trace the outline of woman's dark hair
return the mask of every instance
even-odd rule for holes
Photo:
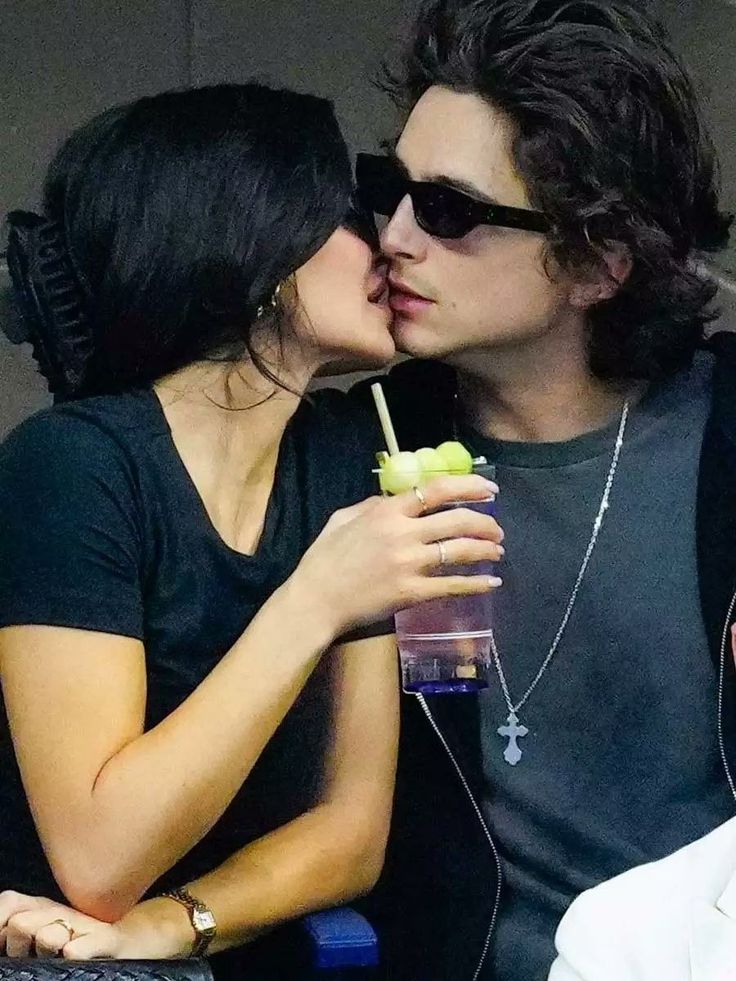
[[[400,105],[409,110],[433,84],[480,95],[510,118],[515,128],[513,155],[533,205],[553,219],[548,254],[569,271],[598,265],[607,242],[622,242],[634,260],[631,276],[615,297],[590,310],[590,355],[592,370],[602,378],[658,378],[689,363],[706,325],[716,314],[709,308],[717,287],[696,274],[690,261],[694,252],[715,250],[727,244],[730,218],[718,210],[716,156],[701,121],[691,81],[669,47],[664,31],[636,0],[424,0],[402,68],[386,83]]]
[[[236,360],[249,353],[264,373],[276,380],[253,347],[253,328],[259,306],[268,305],[277,285],[315,253],[346,217],[351,194],[351,170],[347,150],[329,101],[257,84],[215,86],[162,94],[105,112],[74,133],[61,148],[48,171],[44,196],[45,215],[62,228],[69,256],[85,295],[85,313],[93,332],[92,350],[75,395],[109,392],[144,385],[196,361],[209,359]],[[268,326],[278,333],[282,318],[272,316]]]

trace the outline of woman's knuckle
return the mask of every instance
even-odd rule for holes
[[[401,608],[408,608],[421,602],[427,598],[425,593],[419,584],[415,584],[405,590],[404,594],[401,599]]]
[[[16,933],[24,933],[28,926],[29,922],[29,914],[25,911],[24,911],[13,914],[7,921],[6,927],[9,932]]]

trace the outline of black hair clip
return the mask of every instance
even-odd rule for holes
[[[8,321],[4,331],[12,343],[31,342],[40,371],[47,380],[50,392],[60,398],[72,397],[79,392],[84,380],[86,366],[93,349],[92,330],[86,314],[84,294],[67,249],[63,232],[58,224],[31,212],[15,211],[8,215],[8,236],[7,259],[14,299],[21,317]]]

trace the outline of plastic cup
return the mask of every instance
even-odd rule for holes
[[[472,693],[487,687],[491,665],[490,642],[492,627],[493,591],[482,594],[446,597],[425,602],[395,613],[395,623],[400,659],[403,690],[409,693],[422,694]],[[445,565],[437,570],[437,575],[496,575],[493,562],[479,562],[465,565]],[[490,496],[485,500],[449,502],[437,511],[464,508],[489,515],[496,514],[496,497]],[[495,481],[495,467],[477,462],[473,471]]]
[[[472,693],[488,687],[490,665],[490,642],[492,625],[493,591],[481,594],[445,597],[428,601],[396,613],[395,622],[404,691],[417,694]],[[437,574],[478,575],[495,575],[493,562],[480,562],[466,565],[444,565]],[[453,502],[438,510],[465,508],[485,514],[495,515],[495,498],[480,501]]]

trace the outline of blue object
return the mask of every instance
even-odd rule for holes
[[[431,681],[419,681],[415,683],[404,684],[404,690],[408,693],[428,695],[466,693],[471,693],[475,694],[488,687],[488,682],[483,679],[454,679]]]
[[[367,920],[355,911],[346,906],[308,915],[299,922],[305,931],[312,951],[312,967],[317,970],[338,970],[344,968],[367,968],[376,967],[379,962],[379,952],[377,935]]]

